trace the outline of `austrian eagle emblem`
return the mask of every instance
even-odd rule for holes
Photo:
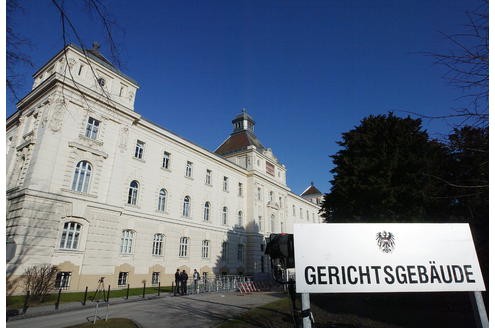
[[[376,234],[376,238],[377,244],[381,251],[385,253],[391,253],[393,250],[395,246],[395,237],[392,233],[385,231],[381,231],[383,232],[379,232]]]

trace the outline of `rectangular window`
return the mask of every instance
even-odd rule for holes
[[[152,285],[158,285],[160,281],[159,276],[160,278],[160,272],[154,272],[152,273],[152,277],[151,281]]]
[[[70,285],[70,282],[71,272],[58,272],[56,278],[55,283],[55,287],[57,288],[68,289]]]
[[[121,245],[121,254],[132,254],[133,248],[134,231],[130,230],[124,230],[123,232],[122,230]]]
[[[162,168],[167,169],[169,169],[170,163],[170,153],[169,153],[165,151],[163,154]]]
[[[238,185],[238,196],[241,197],[243,196],[243,185],[244,184],[240,183]]]
[[[244,245],[242,244],[238,244],[238,248],[237,259],[239,263],[243,263],[244,261]]]
[[[266,162],[266,173],[272,176],[274,176],[275,169],[273,164],[268,162]]]
[[[203,240],[202,245],[202,258],[204,259],[208,259],[209,257],[209,241],[207,240]]]
[[[227,193],[228,189],[228,177],[224,176],[223,181],[223,191],[226,191]]]
[[[152,255],[159,256],[163,255],[162,254],[163,244],[163,234],[155,234],[154,237],[152,251]]]
[[[137,140],[136,144],[134,157],[138,159],[142,159],[143,157],[144,147],[145,143],[143,141]]]
[[[228,257],[228,244],[227,242],[223,242],[222,245],[222,251],[221,258],[224,263],[227,263]]]
[[[205,183],[207,185],[211,185],[211,177],[212,171],[208,169],[206,170]]]
[[[97,120],[91,117],[89,117],[88,120],[86,127],[86,131],[85,136],[88,138],[92,139],[96,139],[97,138],[100,121]]]
[[[188,253],[188,238],[186,237],[182,237],[180,238],[179,253],[179,257],[187,257]]]
[[[188,177],[192,177],[192,175],[193,163],[189,161],[187,161],[186,166],[185,176]]]
[[[126,286],[127,284],[128,276],[128,272],[119,272],[118,282],[118,286]]]
[[[78,243],[80,235],[81,229],[81,225],[75,222],[65,222],[64,225],[62,234],[59,246],[62,249],[74,249],[74,250],[78,248]]]

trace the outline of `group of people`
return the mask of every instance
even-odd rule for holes
[[[185,270],[180,271],[178,268],[175,274],[176,292],[176,293],[182,295],[187,295],[187,282],[189,277]],[[199,272],[195,269],[194,270],[193,277],[194,287],[194,291],[197,292],[198,288],[198,282],[200,278]]]

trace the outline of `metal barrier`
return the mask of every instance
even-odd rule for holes
[[[186,294],[188,295],[201,293],[220,292],[229,292],[238,291],[242,294],[247,293],[263,291],[267,291],[272,289],[272,284],[268,281],[258,281],[254,282],[251,277],[247,276],[231,275],[218,275],[213,278],[201,279],[196,282],[192,281],[188,282]],[[176,289],[174,285],[173,292],[176,296]]]

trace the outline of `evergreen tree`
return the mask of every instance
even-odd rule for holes
[[[342,141],[337,142],[343,148],[332,157],[335,167],[330,171],[334,174],[330,192],[325,195],[322,211],[328,222],[346,222],[421,221],[433,218],[441,219],[448,216],[448,199],[444,197],[446,184],[441,180],[448,157],[447,148],[440,143],[430,140],[427,133],[421,128],[421,119],[401,118],[390,113],[386,115],[370,116],[362,120],[360,125],[342,135]]]

